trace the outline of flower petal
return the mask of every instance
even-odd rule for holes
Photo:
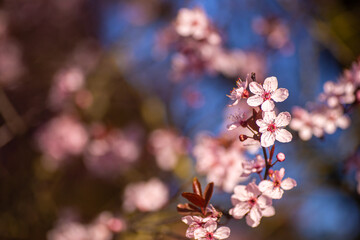
[[[287,89],[283,88],[278,88],[280,89],[274,90],[276,91],[272,93],[271,98],[276,102],[282,102],[287,99],[289,95],[289,91]]]
[[[290,178],[287,178],[281,182],[281,188],[285,190],[289,190],[296,186],[297,186],[297,184],[295,180]]]
[[[285,129],[277,129],[275,133],[277,134],[275,134],[276,136],[276,140],[280,142],[285,143],[290,142],[292,139],[292,134],[288,131]]]
[[[265,217],[270,217],[275,215],[275,210],[273,206],[270,206],[264,209],[262,209],[262,215]]]
[[[274,92],[278,87],[278,82],[276,77],[269,77],[265,79],[263,85],[263,89],[268,92]]]
[[[270,191],[273,189],[274,185],[274,183],[272,181],[268,180],[264,180],[259,183],[259,188],[261,192]]]
[[[261,146],[264,147],[268,147],[274,144],[275,140],[275,134],[272,133],[268,131],[263,133],[262,132],[261,139]]]
[[[194,237],[195,239],[204,238],[206,237],[207,231],[203,228],[197,228],[194,232]]]
[[[249,226],[254,227],[255,227],[259,225],[260,221],[262,216],[261,211],[258,205],[254,205],[251,209],[248,215],[251,220],[252,220],[253,224]],[[248,222],[248,218],[246,218],[247,224]]]
[[[217,229],[213,236],[217,239],[225,239],[229,237],[230,235],[230,228],[226,227],[221,227]]]
[[[191,225],[194,221],[193,217],[191,216],[185,216],[183,217],[182,218],[182,222],[183,222],[188,225]]]
[[[263,112],[263,120],[268,124],[273,123],[274,119],[275,121],[276,115],[274,111],[270,111],[268,112]]]
[[[215,231],[217,227],[217,223],[214,221],[208,221],[204,226],[205,229],[209,232],[213,232]]]
[[[275,106],[274,102],[271,100],[267,100],[263,102],[261,106],[261,108],[264,112],[268,112],[273,110]]]
[[[240,219],[244,217],[244,215],[248,213],[250,209],[250,205],[246,202],[240,202],[242,203],[238,203],[234,208],[230,209],[229,214],[233,216],[236,219]]]
[[[247,190],[246,191],[246,186],[242,185],[239,185],[234,188],[234,195],[231,196],[234,197],[240,200],[241,201],[247,201],[250,197]]]
[[[281,199],[282,196],[284,191],[279,187],[275,187],[274,189],[273,187],[273,190],[269,192],[269,191],[264,192],[264,194],[265,194],[273,199]]]
[[[247,104],[250,106],[255,107],[261,105],[263,103],[263,99],[262,97],[258,95],[254,95],[254,96],[248,98],[247,100]]]
[[[233,130],[239,127],[240,127],[240,123],[239,122],[235,122],[233,123],[232,123],[228,125],[227,126],[228,131],[229,130]]]
[[[289,112],[282,112],[276,117],[275,122],[275,126],[278,127],[284,127],[288,125],[289,125],[289,124],[291,120],[291,116]]]
[[[249,84],[249,88],[252,93],[256,95],[262,95],[262,94],[264,91],[263,87],[260,84],[256,82],[252,82]]]

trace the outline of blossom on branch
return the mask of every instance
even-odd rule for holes
[[[259,183],[259,188],[262,193],[272,198],[273,199],[279,199],[283,196],[284,190],[290,190],[297,185],[296,181],[294,179],[288,178],[282,180],[285,174],[285,170],[286,169],[282,168],[278,171],[277,170],[270,176],[272,180],[272,181],[268,180],[264,180]]]
[[[269,77],[267,78],[266,78],[262,86],[258,83],[254,81],[249,84],[250,91],[255,95],[248,98],[247,101],[248,105],[252,106],[253,107],[260,106],[261,104],[261,109],[264,111],[271,111],[273,110],[275,106],[274,101],[277,102],[282,102],[288,98],[289,94],[288,90],[284,88],[279,88],[278,90],[278,82],[276,77]]]
[[[234,205],[234,208],[230,209],[229,214],[233,216],[236,219],[242,219],[246,214],[246,221],[249,226],[253,227],[257,227],[260,223],[261,217],[269,217],[274,215],[275,211],[272,206],[272,202],[271,198],[265,195],[262,195],[257,185],[253,181],[246,186],[242,185],[235,186],[234,193],[231,197],[232,204]]]
[[[292,136],[290,132],[283,128],[290,123],[291,117],[290,113],[286,112],[282,112],[276,117],[275,112],[271,112],[263,112],[263,119],[256,120],[256,123],[259,127],[259,132],[262,133],[261,138],[261,143],[262,147],[268,147],[274,144],[275,140],[284,143],[290,142],[292,140]]]

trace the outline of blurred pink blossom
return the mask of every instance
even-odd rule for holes
[[[36,139],[39,147],[41,151],[45,154],[45,166],[51,169],[56,168],[64,162],[69,160],[70,157],[81,154],[86,146],[88,139],[88,134],[86,129],[79,120],[72,116],[68,115],[61,115],[52,119],[41,128],[36,135]]]
[[[193,150],[193,153],[196,159],[196,169],[198,173],[207,175],[207,182],[214,182],[215,186],[221,187],[225,192],[232,192],[233,189],[239,181],[243,181],[245,179],[240,177],[243,171],[242,162],[245,161],[244,149],[239,142],[235,142],[222,138],[217,139],[207,135],[201,135],[196,139],[196,144]]]
[[[157,129],[151,133],[149,139],[149,143],[151,150],[155,156],[156,161],[158,166],[163,170],[172,170],[175,168],[178,161],[181,156],[187,153],[187,142],[186,138],[181,136],[173,130],[169,129]]]
[[[146,182],[131,183],[127,186],[124,193],[124,197],[123,208],[127,211],[133,211],[137,209],[143,212],[156,211],[160,209],[165,206],[168,201],[169,195],[169,191],[166,185],[156,178],[153,178]]]
[[[208,222],[201,228],[197,228],[194,232],[194,237],[195,239],[204,240],[214,240],[227,239],[230,235],[230,228],[226,227],[223,227],[217,228],[217,223],[215,222]]]
[[[94,221],[88,224],[83,224],[76,221],[72,219],[64,218],[66,219],[60,219],[53,229],[48,232],[47,237],[48,240],[109,240],[113,239],[113,232],[120,232],[125,229],[125,225],[124,221],[120,218],[116,218],[109,212],[102,212]],[[113,231],[108,224],[108,222],[114,220],[121,222],[122,226],[117,228],[117,231]]]
[[[132,164],[138,159],[141,153],[141,141],[143,133],[141,129],[136,125],[132,125],[122,129],[112,129],[108,130],[105,126],[97,124],[92,126],[91,133],[92,133],[92,137],[86,149],[84,159],[86,167],[94,174],[100,177],[107,178],[113,178],[124,172]]]

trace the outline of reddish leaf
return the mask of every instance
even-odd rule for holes
[[[214,183],[213,182],[209,183],[206,187],[206,188],[204,192],[205,202],[203,206],[205,208],[209,203],[213,193]]]
[[[193,192],[198,195],[202,197],[202,192],[201,185],[197,178],[195,176],[192,183],[193,188]]]
[[[199,207],[203,207],[205,204],[205,200],[200,196],[196,194],[187,192],[183,192],[185,193],[182,193],[182,196],[192,203]]]
[[[193,210],[189,205],[190,204],[178,204],[177,207],[177,211],[180,213],[189,213],[194,212],[194,208]]]

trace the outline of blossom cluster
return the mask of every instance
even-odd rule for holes
[[[202,240],[212,240],[227,239],[230,235],[230,228],[223,226],[218,228],[218,223],[222,217],[222,213],[216,209],[209,203],[211,199],[213,191],[214,184],[212,182],[208,184],[203,193],[201,185],[197,178],[194,178],[192,183],[193,187],[193,193],[187,192],[182,193],[182,196],[187,199],[191,203],[182,204],[178,204],[177,209],[180,214],[187,215],[181,218],[183,222],[189,226],[186,232],[186,237],[191,239]]]
[[[298,131],[300,138],[305,141],[309,140],[313,135],[316,137],[323,137],[325,133],[328,134],[333,134],[337,128],[346,129],[350,124],[350,120],[348,113],[353,106],[357,105],[360,101],[360,62],[358,61],[352,64],[352,68],[345,70],[336,82],[328,81],[324,84],[323,91],[318,98],[318,102],[310,105],[309,109],[306,109],[298,107],[294,107],[292,113],[294,117],[290,125],[293,130]]]
[[[285,189],[289,190],[296,186],[296,181],[290,178],[283,179],[285,174],[285,168],[273,171],[272,168],[276,163],[285,161],[285,156],[282,152],[276,155],[277,160],[273,163],[273,159],[275,148],[275,141],[286,143],[292,141],[292,134],[284,128],[290,123],[291,117],[290,113],[286,112],[282,112],[276,115],[275,110],[275,102],[283,102],[289,95],[288,89],[282,88],[278,88],[278,82],[276,77],[269,77],[265,79],[262,85],[256,82],[255,73],[247,76],[244,82],[239,79],[237,83],[237,87],[231,91],[229,98],[235,102],[229,106],[232,107],[238,104],[241,100],[245,100],[248,105],[253,108],[253,115],[246,119],[245,114],[241,114],[227,127],[231,131],[240,127],[249,129],[252,134],[239,134],[240,141],[245,142],[249,139],[260,142],[264,156],[258,155],[252,161],[242,161],[243,169],[240,176],[247,177],[252,173],[258,174],[261,180],[258,185],[253,181],[246,185],[239,185],[234,188],[234,193],[231,198],[234,208],[230,209],[229,213],[236,219],[246,218],[247,224],[252,227],[258,226],[262,217],[269,217],[274,215],[275,211],[272,205],[272,199],[281,199]],[[264,171],[264,175],[260,174]]]
[[[125,221],[121,218],[113,216],[114,215],[106,211],[99,214],[99,215],[95,220],[88,224],[83,224],[69,217],[67,217],[60,219],[55,227],[50,231],[48,233],[47,239],[52,240],[71,240],[75,239],[98,240],[109,240],[113,239],[114,234],[124,231],[126,229],[126,225]]]
[[[158,44],[158,52],[165,52],[170,48],[175,49],[176,53],[172,58],[173,80],[181,80],[186,73],[193,73],[197,74],[206,72],[209,73],[220,73],[226,76],[232,77],[245,72],[245,67],[261,74],[263,74],[265,64],[260,55],[254,52],[238,50],[228,50],[223,45],[221,36],[219,32],[209,19],[205,12],[200,8],[188,9],[184,8],[179,10],[177,17],[173,24],[162,31],[159,35],[157,40]]]

